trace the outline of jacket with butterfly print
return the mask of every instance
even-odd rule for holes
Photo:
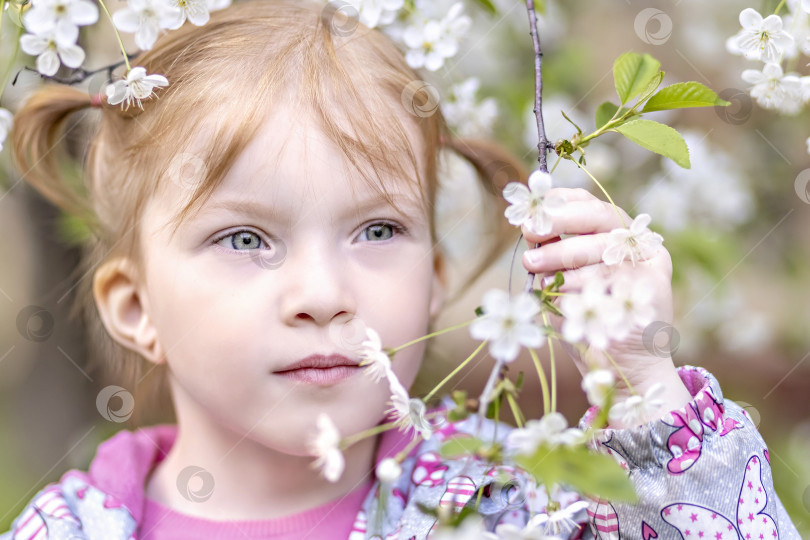
[[[694,399],[682,409],[669,412],[660,419],[629,430],[605,430],[597,442],[598,450],[612,456],[629,474],[640,500],[634,505],[605,501],[581,501],[577,494],[557,491],[554,495],[569,521],[546,521],[546,538],[623,539],[758,539],[796,539],[800,537],[774,491],[767,447],[745,410],[723,397],[716,379],[704,369],[686,366],[678,372]],[[493,466],[478,460],[443,458],[438,450],[447,438],[472,436],[478,428],[478,417],[473,415],[462,421],[444,423],[429,439],[419,444],[402,464],[403,473],[393,485],[375,483],[356,515],[348,540],[371,538],[407,540],[429,538],[437,520],[419,507],[455,509],[478,504],[478,510],[490,532],[503,523],[522,528],[535,513],[542,513],[546,503],[545,489],[538,489],[531,476],[507,464]],[[38,493],[0,540],[44,540],[136,540],[139,514],[126,506],[127,495],[104,492],[98,478],[121,471],[98,471],[95,476],[73,470]],[[511,428],[485,420],[479,436],[505,440]],[[133,459],[119,465],[139,470],[133,477],[143,479],[154,464],[146,460]],[[121,432],[109,441],[119,438],[119,445],[132,438],[130,432]],[[389,444],[393,437],[405,437],[388,431],[388,449],[402,448],[402,444]],[[583,428],[596,412],[592,409],[582,420]],[[144,485],[131,485],[128,489],[142,492]],[[442,407],[453,405],[447,398]]]

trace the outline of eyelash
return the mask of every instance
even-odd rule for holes
[[[269,244],[262,235],[257,232],[250,229],[239,229],[223,234],[212,241],[212,245],[230,254],[238,254],[240,255],[249,250],[241,250],[226,248],[222,246],[218,245],[223,239],[231,237],[243,232],[245,232],[258,235],[264,245]],[[393,230],[394,236],[409,234],[406,228],[394,222],[386,221],[376,221],[371,223],[370,223],[361,230],[361,233],[374,226],[381,225],[387,225]],[[381,240],[380,242],[384,242],[391,239]]]

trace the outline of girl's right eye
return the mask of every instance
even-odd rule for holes
[[[249,230],[240,230],[225,234],[214,241],[213,244],[223,247],[227,252],[236,253],[257,249],[261,249],[263,245],[267,247],[267,242],[265,242],[259,234]],[[227,240],[228,242],[220,243]]]

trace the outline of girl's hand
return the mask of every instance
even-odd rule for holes
[[[632,283],[646,283],[652,290],[651,306],[653,311],[652,322],[646,335],[645,328],[634,327],[626,337],[618,341],[611,339],[604,353],[590,347],[583,357],[576,348],[563,343],[582,374],[595,367],[609,368],[616,375],[617,385],[614,391],[614,402],[621,401],[635,393],[642,395],[655,383],[662,383],[665,389],[658,397],[664,400],[664,406],[645,420],[652,420],[673,409],[681,408],[692,399],[678,376],[667,347],[656,348],[650,339],[658,328],[672,328],[672,262],[667,250],[661,245],[645,260],[633,262],[626,260],[619,264],[609,266],[602,262],[602,255],[607,245],[608,234],[612,229],[629,227],[632,221],[625,211],[601,200],[583,189],[553,188],[545,196],[562,196],[567,203],[551,216],[552,228],[548,234],[537,235],[523,226],[522,230],[530,248],[524,255],[523,262],[526,269],[535,274],[540,286],[544,286],[546,277],[552,280],[557,271],[563,272],[565,280],[560,293],[581,293],[584,284],[593,279],[617,280],[630,279]],[[557,331],[561,331],[561,318],[551,317],[551,323]],[[612,427],[630,427],[613,421]],[[541,243],[542,247],[534,248],[535,243]],[[574,235],[562,239],[560,235]],[[623,381],[623,374],[631,388]]]

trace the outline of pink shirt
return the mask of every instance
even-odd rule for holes
[[[165,458],[175,441],[178,429],[173,425],[161,425],[142,428],[135,431],[122,431],[100,445],[87,473],[69,471],[66,475],[78,476],[107,494],[106,508],[123,506],[129,509],[136,522],[140,524],[136,536],[137,540],[178,540],[265,539],[282,540],[305,539],[314,540],[348,537],[364,501],[375,483],[373,476],[361,486],[344,496],[317,507],[284,517],[264,520],[226,521],[215,521],[180,513],[144,496],[146,479],[157,464]],[[397,430],[389,430],[382,434],[377,452],[376,463],[386,457],[392,457],[408,445],[408,437]]]

